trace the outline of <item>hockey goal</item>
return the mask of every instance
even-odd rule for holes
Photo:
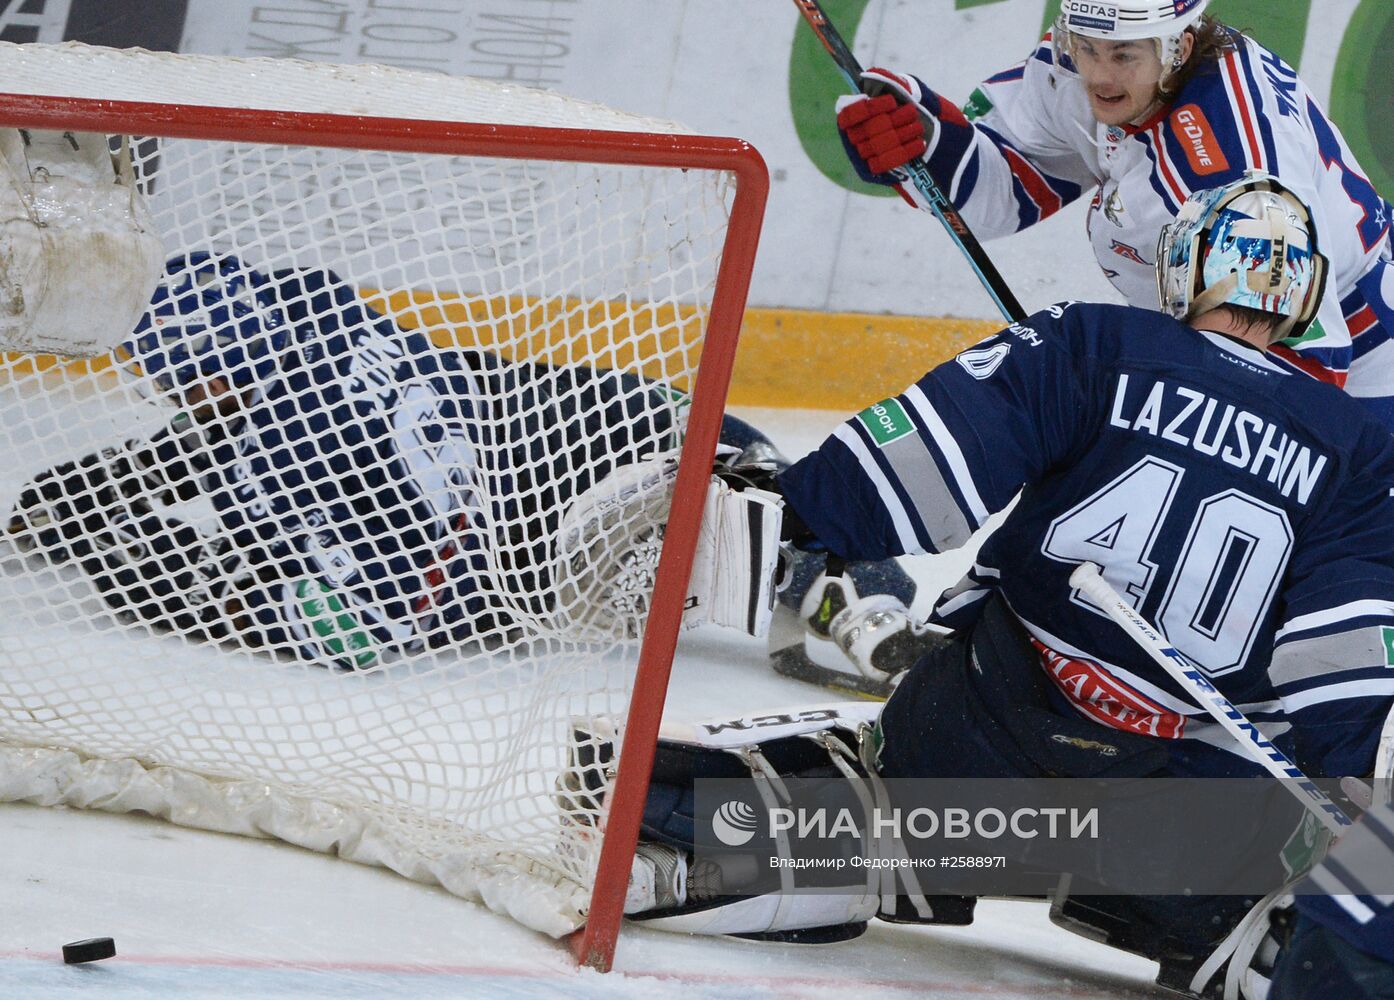
[[[285,840],[443,885],[557,937],[585,927],[574,943],[581,960],[605,967],[611,955],[767,191],[765,167],[752,147],[539,91],[385,68],[201,57],[85,47],[0,44],[0,128],[127,138],[137,183],[169,259],[210,259],[254,290],[262,277],[334,272],[352,295],[245,300],[284,340],[238,345],[255,363],[243,406],[278,404],[284,448],[243,438],[248,411],[204,413],[178,441],[178,462],[198,468],[199,495],[139,494],[168,470],[134,474],[129,458],[171,424],[179,407],[128,349],[81,363],[14,353],[0,359],[0,512],[12,530],[0,543],[0,800],[150,813],[180,824]],[[309,374],[348,339],[315,340],[367,320],[386,338],[427,335],[436,355],[455,354],[476,398],[452,412],[474,450],[462,509],[460,481],[437,483],[436,519],[392,480],[401,466],[345,468],[332,459],[356,413],[416,433],[424,449],[407,464],[429,479],[433,421],[397,383],[412,373],[375,356],[340,359],[346,375],[390,384],[364,411],[333,409],[330,386],[285,372],[296,363]],[[640,573],[640,595],[603,628],[576,626],[550,588],[546,560],[567,504],[618,464],[665,459],[679,462],[671,509],[600,520],[620,548],[667,522],[656,570]],[[200,569],[205,590],[310,587],[319,604],[299,604],[300,640],[247,642],[247,618],[213,600],[214,634],[128,611],[138,602],[120,587],[187,589],[188,576],[160,577],[170,547],[187,552],[190,536],[219,555]],[[595,733],[602,719],[621,720],[622,748],[603,797],[557,795],[574,727]],[[392,617],[425,601],[464,550],[469,574],[433,630]],[[252,533],[232,531],[238,501],[205,486],[209,470],[227,482],[266,476],[266,510],[239,511]],[[334,640],[338,611],[367,593],[392,641],[368,631]],[[294,508],[306,485],[348,501],[343,523],[326,523]],[[11,523],[11,512],[36,480],[49,482],[51,522]],[[111,536],[135,506],[150,526],[135,546]],[[180,308],[147,319],[146,329],[192,323]],[[133,572],[99,572],[113,546]],[[203,314],[205,333],[241,311]]]

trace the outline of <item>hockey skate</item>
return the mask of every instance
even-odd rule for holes
[[[948,639],[946,635],[914,623],[906,606],[894,596],[879,594],[860,597],[849,575],[820,575],[803,599],[797,618],[786,608],[777,613],[770,634],[770,656],[775,671],[788,677],[863,697],[884,699],[889,696],[899,678],[928,651]]]

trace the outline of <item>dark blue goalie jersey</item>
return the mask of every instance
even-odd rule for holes
[[[567,503],[615,468],[670,448],[681,398],[629,373],[508,362],[492,354],[437,348],[420,332],[406,331],[365,307],[353,289],[329,272],[285,272],[276,274],[276,291],[296,332],[272,374],[199,466],[200,489],[213,500],[222,529],[249,561],[256,581],[240,595],[258,642],[323,663],[362,668],[381,662],[383,655],[464,640],[547,612],[548,563],[552,538]]]
[[[1394,439],[1341,391],[1280,369],[1255,348],[1148,311],[1074,303],[1031,316],[937,368],[904,393],[866,409],[783,475],[783,489],[796,512],[829,548],[844,557],[872,559],[957,548],[1020,493],[1019,503],[984,543],[970,576],[942,596],[934,617],[953,628],[970,623],[991,592],[999,591],[1033,638],[1059,701],[1105,725],[1181,740],[1199,739],[1230,750],[1232,742],[1173,681],[1067,581],[1072,570],[1085,560],[1101,565],[1106,579],[1303,767],[1318,775],[1367,774],[1394,685]]]

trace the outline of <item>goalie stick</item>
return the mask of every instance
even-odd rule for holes
[[[1252,759],[1284,784],[1330,833],[1339,837],[1353,822],[1338,806],[1280,750],[1275,746],[1201,673],[1162,638],[1133,607],[1123,600],[1103,578],[1097,565],[1085,562],[1071,573],[1070,583],[1089,597],[1141,648],[1173,678],[1187,689],[1212,716],[1243,746]]]
[[[917,159],[906,165],[911,182],[924,198],[955,244],[967,259],[985,288],[1008,321],[1015,322],[1025,319],[1026,313],[960,213],[922,161]],[[862,66],[826,15],[819,0],[793,0],[804,19],[845,76],[854,92],[863,93]]]

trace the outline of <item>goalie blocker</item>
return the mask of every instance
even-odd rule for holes
[[[562,625],[588,633],[624,631],[636,625],[653,583],[677,466],[665,460],[620,468],[574,501],[560,525],[553,577]],[[685,628],[712,623],[762,637],[768,633],[779,585],[787,580],[788,561],[780,559],[782,496],[736,479],[713,476],[705,501],[702,524],[689,581],[683,621]],[[633,526],[631,531],[616,532],[621,525]]]

